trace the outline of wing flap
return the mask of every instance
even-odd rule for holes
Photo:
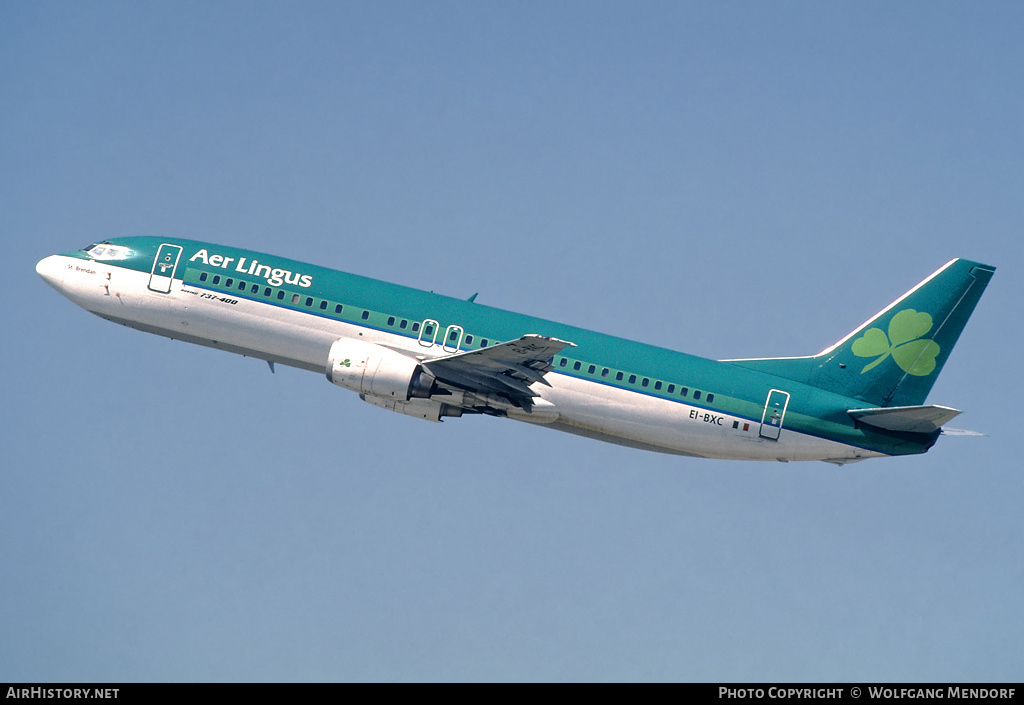
[[[551,386],[543,376],[552,369],[551,359],[566,347],[576,346],[569,342],[530,333],[520,338],[477,350],[457,353],[425,361],[421,364],[439,381],[457,388],[473,392],[497,394],[526,409],[531,408],[532,400],[539,395],[530,388],[530,384],[539,383]]]

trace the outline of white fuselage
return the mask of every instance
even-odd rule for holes
[[[104,318],[145,331],[313,371],[324,372],[332,344],[340,338],[352,338],[380,345],[422,360],[448,354],[439,343],[428,348],[407,337],[243,298],[227,303],[228,294],[210,292],[175,279],[166,294],[150,290],[151,275],[118,266],[116,261],[105,262],[55,255],[42,260],[36,269],[50,284],[77,305]],[[538,384],[533,387],[556,413],[535,416],[511,409],[509,417],[623,445],[669,453],[727,459],[818,460],[850,462],[883,454],[782,428],[777,439],[763,438],[758,431],[760,421],[710,412],[705,408],[642,394],[562,374],[555,368],[545,376],[551,387]]]

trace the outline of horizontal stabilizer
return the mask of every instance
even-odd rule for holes
[[[960,411],[949,407],[934,405],[912,406],[854,409],[848,410],[849,415],[856,421],[885,430],[918,433],[931,433],[940,429],[942,425],[960,414]]]

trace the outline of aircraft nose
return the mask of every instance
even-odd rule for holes
[[[36,266],[37,273],[51,286],[59,291],[62,289],[65,264],[60,261],[60,257],[56,255],[51,255],[39,261]]]

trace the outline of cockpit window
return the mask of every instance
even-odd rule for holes
[[[116,246],[105,242],[91,245],[83,249],[92,259],[103,260],[120,260],[127,259],[133,255],[133,251],[128,248],[121,246]]]

